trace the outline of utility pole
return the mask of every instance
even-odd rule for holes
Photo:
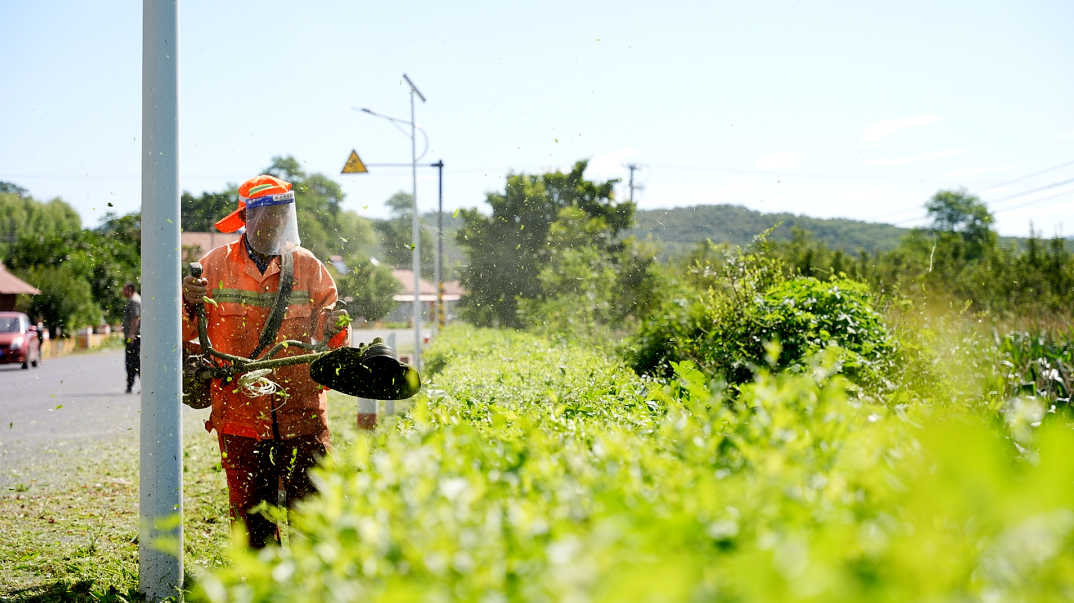
[[[423,103],[427,101],[406,74],[404,72],[403,77],[411,87],[411,117],[412,163],[412,188],[413,192],[412,201],[412,265],[414,273],[414,284],[413,319],[415,335],[413,366],[420,371],[422,366],[421,357],[422,350],[421,329],[420,280],[421,263],[420,258],[420,242],[419,213],[416,188],[416,170],[417,166],[416,149],[415,96],[419,97]]]
[[[643,164],[632,163],[625,166],[630,170],[629,183],[629,200],[632,204],[634,201],[634,190],[644,190],[644,185],[634,185],[634,171],[642,169]]]
[[[444,164],[441,158],[439,161],[431,166],[437,167],[439,171],[438,206],[437,218],[438,222],[437,231],[437,251],[435,265],[435,280],[437,289],[436,316],[433,320],[434,328],[437,334],[439,334],[439,329],[444,325],[443,294],[444,289],[442,279],[443,231],[443,196],[442,177]]]

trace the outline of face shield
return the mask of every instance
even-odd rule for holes
[[[251,248],[256,252],[267,255],[277,255],[286,250],[292,250],[300,244],[295,206],[295,198],[293,190],[286,193],[251,199],[246,202],[246,236]]]

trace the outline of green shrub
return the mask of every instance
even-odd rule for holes
[[[653,321],[643,331],[643,342],[636,348],[645,351],[634,356],[634,368],[640,371],[667,375],[672,360],[691,360],[710,375],[718,375],[736,386],[754,379],[758,367],[774,364],[777,368],[799,371],[821,350],[832,346],[840,349],[840,364],[853,382],[875,389],[891,387],[885,377],[892,369],[896,344],[888,333],[878,312],[873,309],[867,285],[844,279],[833,279],[825,282],[809,277],[788,279],[755,296],[749,303],[739,303],[711,289],[687,304],[679,301],[669,305],[669,315]],[[773,356],[769,343],[777,343],[783,350]]]
[[[812,277],[791,279],[767,291],[757,309],[760,317],[749,317],[756,331],[747,335],[750,341],[776,341],[783,347],[778,366],[801,370],[806,360],[825,348],[836,347],[840,349],[840,363],[850,380],[877,386],[890,370],[895,346],[878,312],[873,309],[867,285],[845,279],[832,279],[824,283]],[[761,359],[754,348],[747,358],[756,364]]]
[[[526,334],[451,328],[432,346],[444,364],[409,416],[340,452],[316,476],[321,493],[294,513],[289,547],[252,551],[233,548],[234,564],[200,580],[194,600],[289,601],[883,601],[1060,600],[1074,587],[1074,435],[1055,418],[1009,414],[1024,454],[984,415],[949,405],[873,405],[849,398],[846,379],[834,371],[838,351],[828,350],[802,373],[760,371],[730,399],[690,363],[675,363],[675,380],[655,390],[594,349],[549,342]]]

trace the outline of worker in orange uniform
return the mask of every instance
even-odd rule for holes
[[[244,357],[261,354],[276,341],[297,340],[306,343],[328,339],[332,348],[350,344],[345,310],[336,309],[337,287],[325,267],[312,253],[300,246],[294,193],[291,184],[266,174],[247,180],[239,188],[238,209],[215,224],[224,233],[246,228],[239,241],[209,251],[200,261],[205,272],[200,280],[188,275],[183,281],[183,337],[186,342],[198,336],[194,305],[204,303],[208,319],[208,336],[215,350]],[[237,380],[213,380],[210,393],[212,411],[205,428],[217,430],[221,454],[221,463],[226,472],[232,523],[243,521],[252,547],[259,548],[279,538],[279,527],[259,513],[250,511],[264,501],[277,504],[280,483],[285,491],[288,507],[315,489],[306,472],[330,451],[326,389],[311,380],[307,364],[276,368],[268,378],[279,389],[272,393],[240,387]],[[259,337],[276,307],[278,334],[268,345]],[[287,300],[276,302],[282,272],[294,272]],[[293,347],[276,357],[300,354],[306,351]]]

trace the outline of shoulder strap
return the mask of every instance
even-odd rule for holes
[[[249,357],[255,359],[266,348],[275,341],[278,332],[287,309],[293,285],[294,269],[293,253],[289,250],[285,250],[280,255],[281,267],[279,275],[279,284],[272,310],[261,332],[258,345]]]

